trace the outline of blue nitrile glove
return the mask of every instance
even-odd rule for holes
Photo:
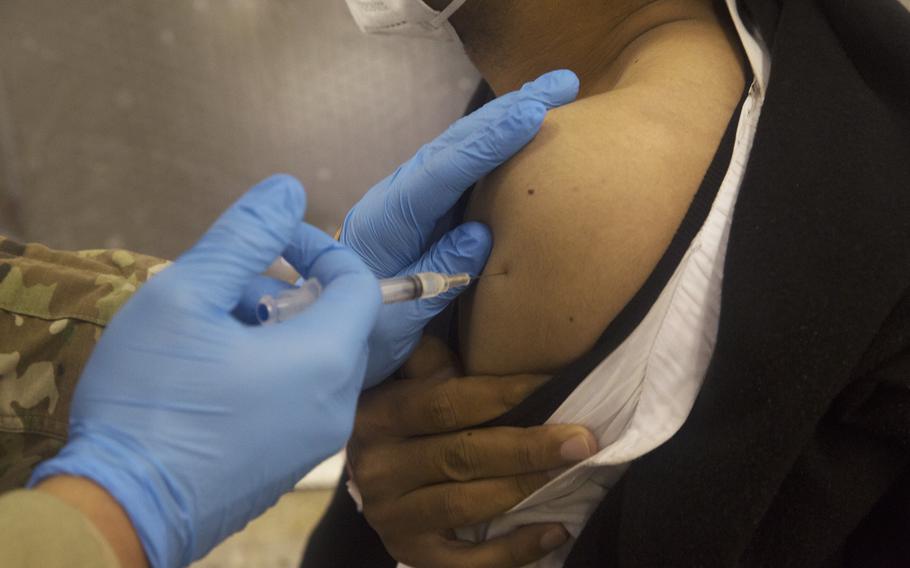
[[[306,197],[298,181],[286,176],[275,176],[252,189],[221,217],[196,246],[140,289],[109,324],[84,370],[71,406],[70,439],[58,456],[38,466],[29,484],[56,474],[88,477],[101,485],[127,510],[153,567],[187,565],[266,510],[315,465],[341,448],[349,436],[367,359],[367,341],[380,304],[377,280],[355,255],[318,230],[301,222]],[[273,326],[252,328],[239,322],[230,315],[246,287],[281,254],[302,274],[319,278],[325,289],[319,300],[298,318]]]
[[[548,110],[573,101],[578,94],[579,80],[571,71],[550,72],[515,92],[503,96],[457,122],[438,138],[424,147],[410,160],[368,192],[345,218],[340,241],[353,249],[379,278],[427,271],[480,274],[493,247],[489,229],[479,223],[467,223],[446,234],[434,246],[431,241],[437,226],[468,188],[519,151],[536,135]],[[422,301],[383,307],[377,327],[370,339],[370,357],[365,386],[375,385],[400,366],[416,346],[425,325],[463,290],[454,290],[437,298]]]

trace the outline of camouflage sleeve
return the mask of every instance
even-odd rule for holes
[[[121,250],[56,251],[37,244],[21,244],[0,236],[0,493],[24,485],[36,463],[57,453],[66,439],[70,401],[79,376],[104,327],[114,314],[148,278],[166,267],[168,263],[160,259]]]

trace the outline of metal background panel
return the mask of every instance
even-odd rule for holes
[[[301,178],[309,192],[308,221],[332,231],[355,199],[459,115],[479,78],[459,46],[414,39],[362,36],[356,28],[342,0],[2,0],[0,10],[0,228],[61,248],[122,247],[172,257],[192,243],[222,209],[258,179],[279,170]]]

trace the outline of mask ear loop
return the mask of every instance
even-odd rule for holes
[[[430,27],[435,29],[445,24],[448,20],[467,0],[453,0],[451,3],[429,22]]]

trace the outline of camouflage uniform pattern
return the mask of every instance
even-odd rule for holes
[[[147,279],[167,266],[168,261],[120,250],[55,251],[38,244],[21,244],[0,236],[0,493],[23,486],[37,463],[56,454],[66,439],[70,404],[77,381],[88,358],[104,328],[114,314]]]

